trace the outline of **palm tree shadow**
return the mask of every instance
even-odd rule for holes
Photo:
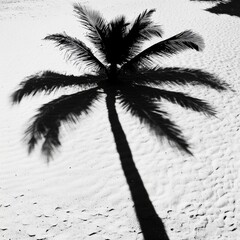
[[[226,3],[222,2],[214,7],[206,10],[212,13],[219,14],[227,14],[231,16],[235,16],[240,17],[240,1],[238,0],[231,0],[231,1]]]
[[[108,88],[103,90],[106,94],[106,104],[108,112],[108,116],[116,147],[124,174],[126,178],[134,205],[136,214],[145,240],[169,240],[168,236],[163,223],[161,219],[156,212],[147,192],[144,186],[144,184],[134,162],[133,156],[126,137],[118,117],[115,105],[118,95],[117,90],[113,88],[111,89]],[[203,71],[195,69],[173,68],[163,68],[158,76],[163,77],[160,81],[164,84],[173,84],[175,83],[180,85],[191,84],[191,85],[198,84],[198,79],[201,79],[203,85],[204,79],[206,79],[208,85],[213,85],[210,87],[221,90],[221,87],[227,87],[227,84],[220,83],[220,81],[213,75]],[[145,93],[140,96],[144,98]],[[150,83],[154,83],[153,78]],[[149,106],[141,106],[145,108]],[[155,84],[159,84],[156,81]]]
[[[159,103],[160,99],[165,99],[184,108],[203,113],[207,116],[214,116],[215,112],[212,107],[204,101],[183,94],[179,92],[167,91],[156,88],[167,84],[172,85],[195,85],[206,86],[219,91],[225,90],[230,87],[212,74],[197,69],[177,68],[158,68],[157,70],[141,73],[141,71],[128,75],[127,72],[123,81],[112,83],[106,82],[102,76],[92,76],[90,82],[87,76],[82,76],[80,82],[78,77],[72,75],[68,76],[47,71],[40,75],[33,75],[26,81],[21,83],[21,88],[12,95],[12,99],[13,103],[20,102],[23,97],[30,95],[34,95],[40,91],[45,91],[45,93],[49,93],[62,87],[84,86],[88,89],[69,95],[64,95],[47,103],[40,107],[26,131],[26,138],[30,153],[39,140],[45,139],[42,145],[42,153],[51,158],[51,154],[54,148],[60,147],[61,143],[59,136],[60,127],[62,123],[77,123],[82,112],[89,113],[94,101],[98,100],[102,94],[106,94],[106,105],[111,128],[123,171],[126,178],[134,205],[136,214],[145,240],[169,240],[162,221],[156,212],[142,181],[141,177],[135,165],[130,147],[118,117],[115,104],[118,98],[122,107],[130,106],[127,110],[134,116],[136,116],[160,137],[164,137],[167,134],[170,138],[171,143],[179,143],[178,147],[182,150],[191,154],[188,144],[178,127],[169,119],[164,117],[168,114],[160,109],[159,114],[164,116],[156,118],[156,109],[162,107]]]
[[[238,0],[231,0],[227,2],[223,1],[215,0],[191,0],[194,1],[200,1],[213,2],[217,2],[219,3],[215,6],[211,8],[205,10],[215,14],[226,14],[232,16],[240,17],[240,1]]]
[[[91,73],[78,76],[68,76],[50,71],[45,71],[40,74],[29,76],[11,96],[12,103],[20,103],[23,98],[41,92],[50,93],[61,88],[70,87],[80,87],[79,91],[72,94],[63,95],[42,105],[32,119],[25,133],[29,153],[31,153],[39,142],[42,142],[41,151],[49,161],[53,156],[54,151],[61,146],[60,136],[61,124],[66,123],[76,123],[83,114],[88,114],[92,109],[94,102],[105,96],[109,120],[124,173],[126,177],[136,212],[145,240],[169,240],[162,222],[156,212],[145,188],[142,180],[134,163],[132,154],[124,132],[119,121],[115,105],[116,101],[133,116],[135,116],[161,139],[165,138],[176,147],[185,152],[192,155],[189,144],[183,135],[180,128],[169,118],[168,112],[161,109],[161,101],[166,100],[187,109],[205,114],[207,116],[215,116],[216,112],[207,102],[184,93],[160,89],[164,85],[195,85],[206,86],[219,91],[227,89],[228,85],[220,81],[214,75],[198,70],[175,68],[164,68],[153,67],[156,58],[175,54],[190,49],[198,51],[202,51],[204,47],[204,42],[201,36],[189,30],[184,31],[164,40],[160,41],[141,51],[144,42],[150,40],[154,37],[162,37],[162,28],[152,22],[151,17],[155,9],[146,10],[139,14],[134,21],[128,22],[124,16],[120,16],[108,22],[99,12],[76,3],[73,8],[78,19],[87,32],[86,36],[98,53],[97,55],[82,41],[65,33],[50,34],[43,39],[53,41],[60,50],[64,50],[66,59],[73,61],[74,65],[80,66],[85,62],[85,67],[92,69]]]

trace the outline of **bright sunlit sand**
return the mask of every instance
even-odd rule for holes
[[[77,124],[64,125],[61,129],[61,147],[54,156],[54,160],[47,164],[38,147],[30,156],[27,152],[27,146],[22,139],[28,122],[42,104],[67,92],[63,90],[50,95],[39,94],[34,97],[25,98],[19,105],[11,105],[10,96],[24,78],[42,70],[50,70],[70,74],[79,74],[79,69],[64,60],[64,55],[51,43],[41,40],[48,34],[65,32],[84,41],[84,30],[73,13],[72,3],[77,1],[32,0],[16,1],[0,0],[0,112],[0,239],[7,240],[37,239],[62,240],[68,239],[125,240],[143,239],[127,183],[120,164],[104,101],[99,101],[88,116],[83,116]],[[164,67],[179,67],[202,70],[213,74],[230,85],[235,92],[229,90],[221,92],[204,87],[173,87],[175,91],[180,90],[207,101],[217,110],[217,117],[208,117],[166,102],[163,109],[170,113],[171,119],[179,125],[191,147],[194,157],[180,152],[164,141],[160,142],[138,119],[134,118],[117,104],[117,112],[132,152],[134,161],[143,180],[146,189],[158,215],[162,220],[170,240],[197,240],[238,239],[240,235],[240,190],[239,186],[240,152],[240,56],[240,17],[214,14],[203,10],[217,4],[185,0],[94,0],[87,0],[78,2],[100,11],[107,20],[123,14],[130,20],[146,9],[156,8],[152,19],[164,29],[163,39],[189,29],[201,35],[205,42],[205,49],[201,52],[189,50],[175,55],[170,58],[161,58],[159,64]]]

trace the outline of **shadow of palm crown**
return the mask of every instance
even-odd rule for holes
[[[205,10],[215,14],[226,14],[232,16],[240,17],[240,1],[238,0],[190,0],[192,1],[207,2],[216,3],[218,4],[213,7],[207,9]]]
[[[160,26],[153,23],[151,17],[155,10],[145,10],[132,22],[127,22],[124,16],[120,16],[109,22],[104,19],[100,13],[79,4],[74,4],[74,9],[76,16],[87,32],[87,38],[98,51],[98,56],[94,55],[91,49],[79,39],[71,37],[65,33],[52,34],[45,37],[45,40],[53,41],[60,50],[65,51],[67,60],[72,61],[76,65],[84,65],[93,70],[91,74],[85,74],[80,76],[66,75],[50,71],[44,71],[28,77],[20,85],[19,89],[12,94],[12,103],[19,103],[24,97],[41,92],[49,93],[57,89],[65,87],[80,87],[84,90],[68,95],[64,95],[41,106],[26,131],[25,135],[30,153],[38,142],[43,139],[41,151],[48,159],[52,157],[54,150],[61,145],[59,137],[60,125],[65,122],[76,122],[82,113],[88,113],[95,101],[99,99],[102,95],[113,96],[117,98],[123,108],[127,109],[132,115],[137,117],[160,137],[164,137],[175,144],[179,149],[191,154],[190,147],[176,124],[169,119],[167,112],[161,110],[159,101],[164,99],[188,109],[206,114],[208,116],[215,115],[213,108],[206,102],[183,93],[159,89],[163,84],[186,85],[203,85],[220,91],[226,89],[227,85],[219,80],[213,75],[196,69],[162,68],[152,67],[158,57],[170,56],[188,49],[200,51],[204,48],[203,38],[189,29],[142,50],[143,42],[150,40],[154,37],[162,37],[163,32]]]

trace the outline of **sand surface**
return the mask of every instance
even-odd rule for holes
[[[18,106],[11,106],[9,97],[23,78],[41,70],[52,70],[64,73],[78,74],[79,70],[63,60],[63,55],[50,44],[41,40],[48,34],[66,31],[70,35],[83,39],[84,33],[72,12],[72,0],[40,0],[32,1],[0,0],[0,7],[0,113],[0,240],[40,239],[58,240],[97,239],[125,239],[134,240],[143,238],[135,213],[127,183],[123,174],[108,120],[106,108],[103,100],[97,103],[93,112],[75,125],[62,127],[62,147],[53,160],[47,165],[38,148],[28,157],[26,145],[22,141],[24,130],[29,120],[41,104],[61,95],[60,91],[53,95],[27,98]],[[186,0],[89,0],[80,2],[101,11],[106,18],[110,19],[119,14],[125,14],[130,20],[146,8],[157,8],[153,19],[163,26],[165,38],[187,29],[191,29],[203,36],[206,46],[203,52],[186,51],[171,58],[162,59],[161,64],[165,67],[179,67],[198,68],[215,74],[234,88],[236,93],[229,91],[220,93],[203,87],[188,87],[185,91],[193,96],[205,99],[215,107],[218,112],[217,117],[208,118],[202,115],[188,111],[168,103],[164,105],[166,110],[170,112],[172,118],[181,128],[192,147],[194,158],[181,153],[164,142],[160,142],[141,124],[118,106],[117,110],[136,164],[157,213],[164,223],[168,235],[171,240],[202,240],[229,239],[236,240],[240,235],[240,190],[239,186],[240,152],[239,144],[240,140],[240,55],[240,18],[224,15],[216,15],[202,10],[215,4],[193,2]]]

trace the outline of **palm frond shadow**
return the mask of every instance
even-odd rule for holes
[[[20,88],[11,95],[11,102],[14,104],[20,103],[24,97],[37,95],[37,93],[44,92],[48,94],[59,89],[67,87],[77,87],[85,89],[92,87],[96,87],[99,82],[105,78],[105,76],[98,74],[97,76],[91,75],[78,76],[70,75],[66,75],[58,73],[51,71],[43,71],[38,73],[37,73],[30,76],[26,77],[26,79],[20,83]]]
[[[215,6],[211,8],[205,10],[215,14],[226,14],[232,16],[240,17],[240,1],[238,0],[231,0],[227,2],[222,0],[190,0],[193,1],[211,2],[215,2],[219,3]]]
[[[221,81],[213,75],[203,71],[195,69],[167,68],[141,70],[133,73],[129,72],[124,74],[121,81],[112,83],[105,80],[105,75],[89,75],[77,76],[60,74],[50,71],[46,71],[30,76],[20,84],[20,88],[13,93],[11,97],[12,103],[20,103],[24,97],[33,96],[40,92],[48,94],[55,90],[66,87],[80,87],[82,91],[68,95],[64,95],[43,105],[38,109],[38,113],[33,117],[30,125],[27,129],[25,135],[30,153],[41,139],[45,139],[42,147],[42,151],[49,160],[55,149],[60,146],[59,133],[59,129],[62,123],[67,122],[71,122],[75,123],[82,113],[87,114],[93,104],[103,93],[107,94],[111,90],[116,92],[116,96],[120,101],[120,105],[146,125],[159,137],[167,139],[181,150],[191,154],[190,147],[183,136],[181,130],[169,118],[167,112],[161,110],[159,102],[164,99],[174,104],[177,104],[184,108],[199,112],[209,116],[214,116],[216,112],[208,103],[200,99],[191,97],[184,93],[160,89],[158,87],[165,85],[203,85],[214,89],[220,91],[230,88],[227,84]]]

